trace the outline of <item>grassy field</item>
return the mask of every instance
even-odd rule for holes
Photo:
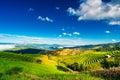
[[[77,80],[86,80],[84,79],[90,80],[99,79],[97,80],[101,80],[103,79],[92,76],[88,74],[78,74],[68,73],[58,70],[56,66],[55,65],[51,65],[39,64],[29,62],[14,60],[10,60],[2,58],[0,58],[0,80],[74,80],[72,79]]]
[[[71,49],[70,54],[68,50],[67,51],[67,56],[65,51],[65,56],[63,51],[62,54],[63,55],[45,54],[19,54],[8,52],[0,52],[0,80],[103,80],[105,79],[101,78],[105,76],[97,76],[90,73],[89,72],[100,70],[104,70],[104,68],[101,62],[105,63],[106,62],[102,62],[106,59],[108,61],[107,64],[111,63],[112,60],[112,66],[114,66],[113,63],[115,59],[115,55],[119,53],[118,51],[109,52],[97,51],[89,50],[80,52],[80,50],[74,51],[72,51]],[[109,54],[113,57],[107,59],[106,56],[108,54]],[[88,72],[87,74],[85,73]],[[73,52],[75,53],[72,53]],[[78,54],[75,54],[76,53]]]
[[[105,57],[107,54],[107,52],[97,52],[93,51],[89,50],[91,51],[86,51],[81,54],[80,52],[80,54],[78,53],[74,55],[59,55],[57,56],[49,55],[49,59],[56,61],[57,63],[65,65],[65,66],[70,65],[76,63],[80,64],[78,65],[83,65],[90,68],[88,69],[91,70],[95,70],[102,69],[101,64],[100,63],[107,57]]]

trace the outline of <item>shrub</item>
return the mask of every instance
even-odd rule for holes
[[[111,61],[107,61],[105,58],[101,63],[102,67],[108,69],[114,67],[118,67],[119,66],[117,62]]]
[[[63,66],[58,65],[57,68],[58,69],[62,71],[68,72],[69,70],[69,69]]]
[[[120,65],[120,53],[119,53],[115,55],[115,62],[118,63],[119,67]]]
[[[13,68],[5,72],[10,75],[13,74],[18,74],[18,73],[23,71],[23,68],[19,67],[13,67]]]
[[[79,65],[79,64],[75,62],[75,63],[72,64],[67,66],[69,68],[75,71],[79,71],[80,66]]]
[[[110,68],[109,62],[105,59],[101,62],[102,67],[105,68]]]
[[[104,77],[105,79],[106,80],[120,80],[120,68],[118,67],[115,68],[107,69],[97,71],[91,72],[90,73],[94,75]]]
[[[0,74],[0,78],[1,78],[3,74],[1,72]]]
[[[90,66],[86,66],[82,64],[80,64],[79,71],[85,71],[90,69]]]
[[[41,64],[42,60],[38,59],[37,58],[36,63],[37,63]]]

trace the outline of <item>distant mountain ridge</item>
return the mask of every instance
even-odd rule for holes
[[[12,45],[16,43],[14,43],[0,43],[0,45]]]
[[[111,47],[115,47],[120,45],[120,42],[116,42],[118,43],[111,43],[101,44],[93,45],[89,45],[75,46],[62,45],[56,44],[23,44],[9,43],[0,43],[0,45],[15,45],[16,48],[20,48],[25,49],[30,48],[37,49],[50,50],[56,50],[69,48],[70,49],[78,48],[83,49],[93,49],[102,48]]]
[[[64,47],[67,48],[74,49],[74,48],[87,49],[94,49],[95,47],[102,48],[106,48],[119,47],[120,46],[120,42],[115,42],[117,43],[109,43],[103,44],[91,45],[85,45],[81,46],[69,47]]]

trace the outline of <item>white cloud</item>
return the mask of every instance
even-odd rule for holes
[[[78,32],[73,32],[74,35],[80,35],[80,33]]]
[[[112,25],[120,25],[120,21],[110,21],[109,24]]]
[[[29,8],[28,11],[30,12],[35,10],[33,8]]]
[[[38,19],[42,21],[46,21],[44,20],[46,19],[40,16],[38,16]]]
[[[67,34],[68,33],[64,32],[63,35],[66,36]]]
[[[5,50],[15,48],[15,45],[0,45],[0,50]]]
[[[82,40],[78,39],[73,39],[59,38],[43,38],[35,37],[25,36],[17,35],[5,34],[0,34],[1,35],[2,35],[2,39],[0,39],[0,42],[14,43],[25,44],[34,44],[32,43],[37,44],[53,44],[68,45],[84,45],[87,43],[83,43]],[[73,34],[67,34],[67,36],[71,36]],[[62,35],[59,35],[59,37],[62,37]]]
[[[118,40],[112,39],[112,42],[116,42]]]
[[[70,7],[70,9],[69,7],[67,11],[71,14],[69,15],[73,15],[78,16],[78,20],[80,21],[81,20],[107,20],[108,22],[108,24],[113,25],[120,25],[120,4],[116,3],[113,2],[116,0],[114,0],[111,2],[107,3],[103,3],[102,0],[87,0],[85,1],[81,4],[80,5],[78,9],[74,9]]]
[[[60,8],[61,7],[56,7],[56,10],[59,10]]]
[[[60,37],[62,38],[45,38],[37,37],[25,36],[17,35],[5,34],[0,34],[1,35],[2,35],[2,38],[0,38],[0,42],[12,43],[25,44],[34,44],[32,43],[37,44],[53,44],[68,45],[73,45],[71,46],[76,45],[83,45],[96,44],[107,43],[105,42],[109,43],[112,42],[116,42],[116,40],[114,39],[110,39],[109,41],[107,40],[90,40],[78,38],[74,39],[73,37],[73,39],[65,38]]]
[[[45,17],[46,21],[51,22],[53,22],[53,20],[47,17],[46,18]]]
[[[64,32],[63,35],[66,36],[72,36],[72,34]]]
[[[110,33],[111,33],[111,32],[107,30],[107,31],[104,32],[108,34]]]
[[[71,14],[69,15],[76,15],[78,13],[74,10],[76,9],[74,9],[70,7],[70,9],[69,7],[67,11]]]
[[[68,36],[72,36],[72,34],[67,34]]]
[[[53,20],[47,17],[43,18],[42,16],[38,16],[38,20],[50,22],[53,22]]]
[[[63,35],[59,35],[59,38],[63,37],[61,36]]]

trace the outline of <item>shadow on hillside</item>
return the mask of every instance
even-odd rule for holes
[[[68,68],[61,66],[58,65],[57,68],[59,70],[66,72],[70,71]]]
[[[0,78],[1,78],[3,74],[1,72],[0,74]]]
[[[13,74],[18,74],[18,73],[23,71],[23,68],[19,67],[14,67],[11,69],[6,71],[6,74],[12,75]]]
[[[47,50],[35,49],[29,48],[27,49],[23,49],[14,51],[12,50],[7,50],[4,52],[11,52],[21,54],[41,54],[39,53],[43,54],[47,54],[52,52]]]

